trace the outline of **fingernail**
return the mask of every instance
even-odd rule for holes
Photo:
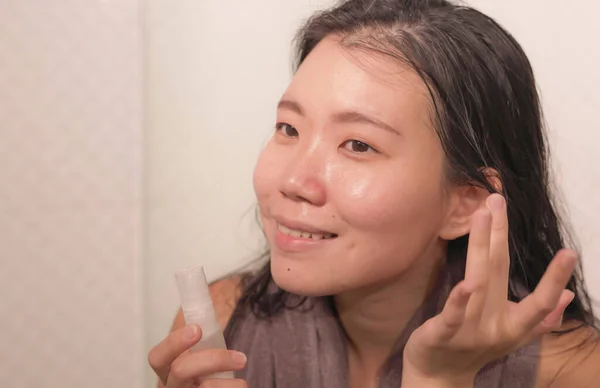
[[[187,339],[191,339],[195,338],[196,335],[198,330],[196,325],[189,325],[191,326],[187,326],[184,331],[184,338]]]
[[[488,205],[491,211],[495,212],[499,212],[504,210],[505,202],[505,198],[498,194],[494,194],[489,197],[488,201]]]
[[[565,257],[563,260],[563,266],[565,269],[569,269],[577,264],[578,257],[577,253],[573,251],[569,251],[568,253],[563,256]]]
[[[232,352],[231,356],[234,363],[240,366],[244,366],[246,364],[247,360],[247,358],[245,354],[238,352]]]

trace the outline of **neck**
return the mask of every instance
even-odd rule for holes
[[[393,351],[399,337],[417,310],[430,293],[438,274],[441,260],[437,258],[432,260],[418,260],[422,265],[416,265],[401,276],[381,284],[372,285],[361,289],[351,291],[335,296],[334,300],[341,322],[349,341],[349,349],[350,357],[361,364],[363,368],[376,369],[380,367]]]

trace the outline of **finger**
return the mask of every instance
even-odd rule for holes
[[[243,353],[224,349],[208,349],[190,353],[184,357],[177,358],[172,366],[167,380],[170,388],[187,387],[190,382],[199,378],[208,377],[214,373],[239,370],[246,366],[247,358]]]
[[[248,386],[247,381],[240,379],[206,379],[200,384],[199,388],[247,388]]]
[[[488,303],[485,304],[495,311],[503,311],[498,307],[504,305],[508,298],[508,290],[510,259],[509,248],[509,228],[506,204],[505,199],[499,194],[493,194],[488,197],[487,205],[492,214],[489,261],[489,274]]]
[[[183,328],[176,330],[171,333],[162,341],[151,350],[148,355],[148,362],[152,368],[165,385],[172,364],[176,358],[200,340],[202,335],[200,327],[196,325],[190,325]]]
[[[489,260],[491,219],[491,213],[487,208],[479,211],[475,214],[472,228],[469,237],[466,267],[465,276],[465,280],[476,288],[467,307],[467,319],[478,320],[481,315],[485,303],[488,285]]]
[[[574,271],[577,260],[577,254],[571,250],[564,249],[559,251],[548,267],[546,271],[533,293],[530,294],[520,302],[511,318],[514,323],[514,327],[523,334],[531,331],[541,323],[544,318],[554,311],[558,304],[565,288]]]
[[[434,318],[437,322],[433,333],[434,341],[446,341],[452,338],[462,326],[464,322],[468,303],[471,296],[472,292],[468,284],[464,281],[454,287],[447,300],[442,311],[438,316]]]
[[[572,291],[568,290],[563,290],[558,304],[556,308],[548,315],[547,315],[534,331],[533,337],[537,337],[541,335],[545,334],[553,330],[557,330],[561,327],[565,310],[569,304],[573,301],[575,295]]]

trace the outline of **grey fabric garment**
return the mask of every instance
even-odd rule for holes
[[[349,388],[348,356],[344,331],[328,298],[311,298],[297,310],[283,309],[280,313],[268,320],[258,318],[248,311],[236,311],[226,333],[227,348],[244,352],[249,357],[246,369],[238,373],[236,377],[245,378],[251,388]],[[538,343],[533,343],[506,357],[489,364],[480,371],[475,382],[475,388],[533,388],[536,382],[538,358]],[[430,298],[417,311],[400,336],[394,352],[383,369],[380,378],[379,388],[401,388],[402,366],[402,353],[405,345],[412,332],[428,319],[440,311],[451,287],[446,280],[441,280],[433,291]]]

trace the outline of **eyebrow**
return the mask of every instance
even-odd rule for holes
[[[335,114],[334,117],[334,121],[341,123],[361,123],[373,125],[398,136],[401,136],[400,132],[393,127],[380,120],[365,114],[355,111],[343,111]],[[278,104],[278,109],[284,109],[292,111],[302,116],[306,116],[304,110],[298,102],[286,99],[282,99]]]

